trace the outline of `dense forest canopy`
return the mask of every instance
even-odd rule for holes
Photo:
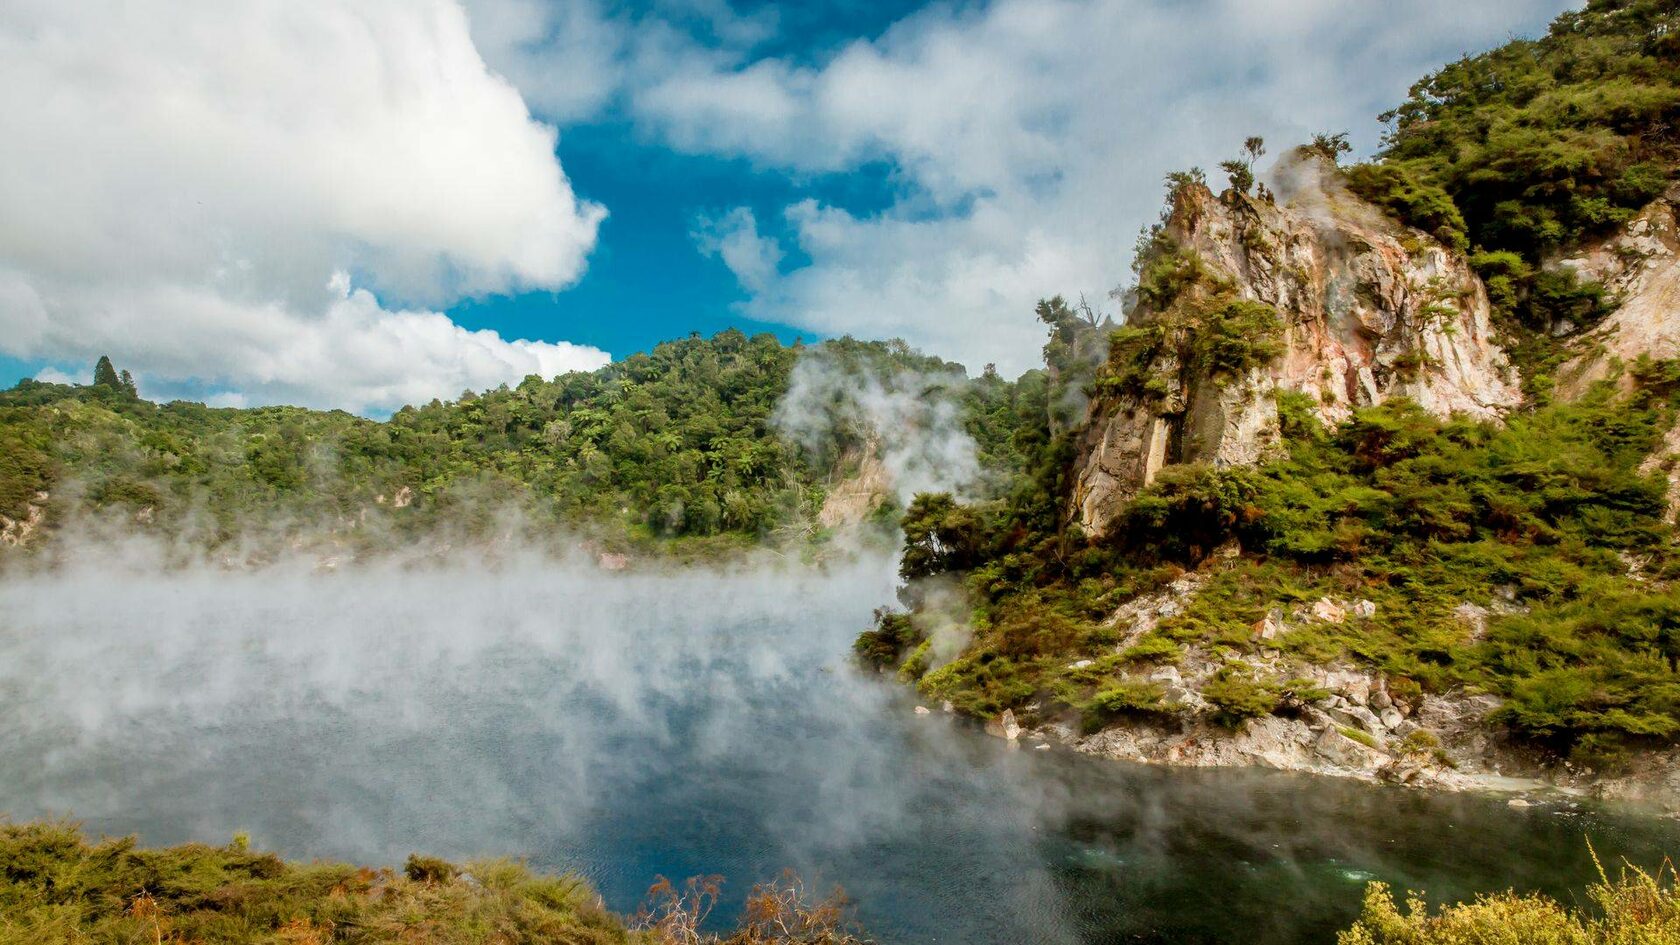
[[[775,417],[802,354],[859,379],[895,376],[908,383],[911,396],[948,400],[980,447],[982,461],[1005,479],[1019,460],[1015,432],[1026,416],[1042,413],[1039,373],[1011,383],[989,372],[971,381],[960,366],[918,354],[900,342],[829,341],[809,348],[731,331],[668,342],[593,372],[579,372],[401,409],[386,421],[292,407],[214,408],[193,402],[149,403],[103,357],[91,385],[62,385],[26,380],[0,395],[0,515],[23,521],[42,493],[49,527],[87,511],[218,546],[259,528],[306,533],[334,532],[370,546],[440,528],[479,533],[513,510],[541,529],[562,527],[620,544],[683,541],[722,549],[764,540],[807,541],[823,537],[815,519],[827,487],[853,470],[869,419],[818,405],[818,435],[800,440],[781,435]]]

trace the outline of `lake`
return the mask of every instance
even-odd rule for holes
[[[378,566],[324,573],[286,565],[258,572],[161,571],[139,556],[92,557],[55,573],[0,580],[0,812],[17,819],[73,815],[95,833],[138,833],[145,843],[224,842],[237,830],[290,858],[396,863],[414,851],[454,858],[501,854],[587,874],[615,910],[633,911],[656,876],[725,875],[725,899],[715,916],[726,923],[751,884],[791,867],[819,886],[843,885],[873,937],[887,943],[1329,942],[1357,913],[1364,883],[1375,878],[1443,900],[1511,887],[1570,896],[1595,876],[1587,848],[1649,866],[1680,847],[1680,824],[1625,813],[1508,807],[1499,799],[1437,794],[1266,771],[1156,769],[1010,745],[945,715],[916,716],[912,692],[849,668],[849,643],[876,607],[893,601],[893,563],[878,556],[819,572],[770,564],[731,572],[602,573],[590,565],[519,557],[420,569]]]

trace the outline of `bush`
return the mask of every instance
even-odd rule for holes
[[[1270,715],[1282,705],[1283,694],[1277,685],[1254,678],[1245,664],[1238,662],[1222,666],[1202,688],[1202,696],[1215,707],[1217,719],[1225,724],[1235,726],[1248,719]]]
[[[1388,211],[1405,224],[1429,234],[1446,247],[1461,252],[1470,248],[1464,218],[1448,193],[1439,186],[1421,181],[1414,173],[1399,165],[1366,163],[1352,166],[1345,171],[1346,181],[1350,190],[1366,200]]]
[[[1471,902],[1452,905],[1432,912],[1420,898],[1409,895],[1404,912],[1397,906],[1387,885],[1376,881],[1367,887],[1361,917],[1353,927],[1339,934],[1338,945],[1600,945],[1673,945],[1680,942],[1680,897],[1676,893],[1674,869],[1666,866],[1654,875],[1629,866],[1613,881],[1601,872],[1601,881],[1587,890],[1596,910],[1566,907],[1542,895],[1519,896],[1510,892],[1482,896]]]

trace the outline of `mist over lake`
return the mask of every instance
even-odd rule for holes
[[[224,842],[237,830],[288,857],[392,863],[415,851],[454,858],[501,854],[586,873],[614,909],[633,911],[656,876],[725,875],[725,899],[714,919],[730,920],[749,886],[791,867],[821,886],[839,882],[858,903],[859,917],[880,942],[1328,941],[1356,914],[1364,882],[1376,878],[1446,899],[1509,886],[1560,893],[1592,877],[1586,846],[1648,862],[1680,835],[1672,822],[1544,809],[1512,811],[1501,802],[1260,771],[1165,771],[1014,746],[939,712],[917,716],[906,690],[851,668],[850,642],[873,608],[893,600],[894,562],[868,556],[820,571],[781,563],[725,571],[670,568],[651,574],[601,572],[591,563],[516,558],[413,569],[372,566],[325,574],[289,564],[255,572],[157,571],[142,561],[95,560],[0,586],[0,808],[12,817],[75,816],[93,832],[138,833],[145,843]]]

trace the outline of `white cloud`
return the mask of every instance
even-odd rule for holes
[[[871,159],[892,162],[902,191],[894,206],[865,217],[805,201],[787,208],[787,222],[810,263],[766,284],[747,307],[750,314],[832,332],[899,334],[946,357],[1018,370],[1036,363],[1038,329],[1029,316],[1034,300],[1050,294],[1086,294],[1094,303],[1124,281],[1137,230],[1157,215],[1166,171],[1233,155],[1246,135],[1263,134],[1277,148],[1302,141],[1315,131],[1349,129],[1365,150],[1376,145],[1376,113],[1398,101],[1410,83],[1450,58],[1504,41],[1513,30],[1536,31],[1567,5],[1559,0],[1467,5],[1446,0],[1348,4],[1339,0],[1190,0],[998,0],[983,7],[932,5],[872,41],[856,41],[816,68],[771,58],[739,63],[696,55],[681,60],[631,93],[632,110],[641,124],[686,151],[736,156],[803,174],[845,171]]]
[[[107,352],[154,384],[225,378],[256,400],[282,399],[371,410],[520,377],[524,372],[597,366],[606,356],[592,349],[502,339],[493,333],[465,331],[435,313],[408,307],[444,305],[463,296],[567,286],[581,275],[604,210],[577,198],[553,154],[554,131],[531,118],[519,93],[480,60],[461,7],[447,0],[81,2],[18,0],[0,14],[0,301],[0,352],[66,362]],[[353,272],[357,283],[397,306],[382,308],[369,292],[324,287],[334,272]]]
[[[744,289],[756,293],[764,292],[775,281],[784,253],[775,239],[759,235],[756,218],[750,208],[738,207],[719,217],[701,217],[692,235],[703,255],[719,257]]]

